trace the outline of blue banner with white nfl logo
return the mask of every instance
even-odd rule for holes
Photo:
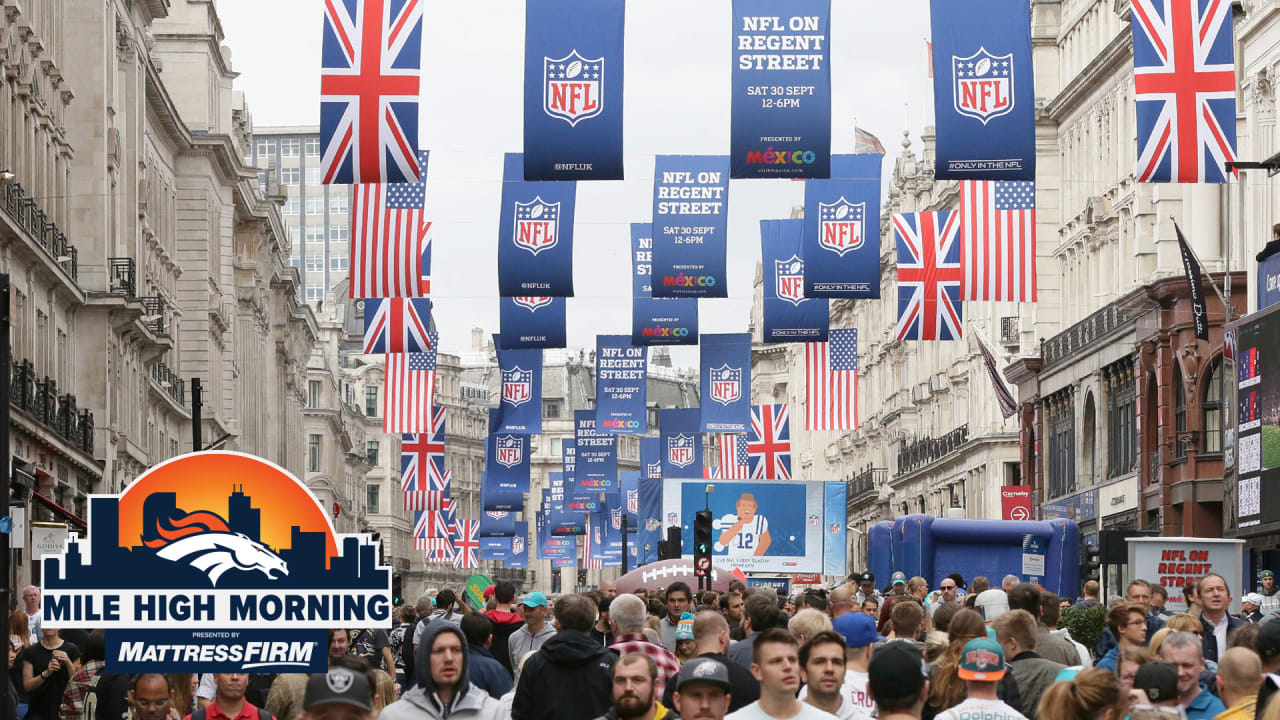
[[[846,558],[847,540],[847,508],[846,504],[847,492],[847,484],[843,482],[824,482],[824,490],[823,567],[823,575],[841,575],[847,572]]]
[[[1030,4],[1020,0],[935,0],[931,3],[932,55],[934,73],[937,179],[1012,180],[1035,180],[1035,104],[1030,31]]]
[[[527,0],[524,69],[524,180],[623,180],[623,96],[624,0]]]
[[[659,437],[661,457],[661,474],[663,478],[702,478],[703,459],[699,412],[697,408],[659,410]]]
[[[523,182],[522,155],[508,152],[504,157],[504,163],[498,245],[498,265],[499,295],[509,297],[536,295],[542,296],[573,297],[572,252],[576,182]]]
[[[500,375],[500,395],[498,411],[498,421],[493,431],[528,435],[542,433],[541,411],[542,349],[502,349],[501,335],[493,335]]]
[[[825,178],[830,173],[831,107],[829,0],[733,0],[733,58],[731,116],[732,178]]]
[[[566,344],[566,300],[562,297],[536,296],[499,297],[500,309],[501,349],[532,348],[564,348]]]
[[[640,460],[642,477],[661,479],[662,475],[662,458],[660,438],[640,438]]]
[[[487,456],[485,470],[494,483],[512,487],[518,492],[528,492],[530,472],[530,435],[513,433],[498,430],[502,411],[490,407],[489,412],[490,433],[487,438]]]
[[[616,436],[601,432],[596,428],[596,412],[589,410],[579,410],[574,412],[575,424],[576,468],[571,487],[582,493],[593,492],[617,493],[617,469]]]
[[[800,255],[805,223],[803,219],[761,220],[763,291],[763,342],[818,342],[827,340],[829,328],[829,300],[825,298],[806,298],[803,291],[808,267]]]
[[[639,547],[641,554],[639,562],[643,563],[656,562],[658,558],[658,541],[664,540],[662,526],[662,480],[657,478],[649,478],[641,477],[638,483],[639,497],[639,531],[634,543]]]
[[[515,513],[510,511],[485,511],[480,514],[478,537],[509,537],[513,535],[515,530]]]
[[[516,521],[515,526],[515,533],[511,539],[511,554],[504,567],[527,568],[529,560],[529,521]]]
[[[666,298],[656,299],[652,297],[652,223],[631,223],[631,235],[633,268],[632,343],[639,346],[674,345],[696,345],[698,340],[698,309],[697,300],[693,298]]]
[[[637,471],[621,471],[620,476],[620,486],[621,490],[620,501],[620,506],[627,518],[627,530],[631,533],[637,532],[640,527],[639,516],[639,484],[641,473]]]
[[[548,535],[581,535],[585,530],[585,524],[583,515],[569,512],[565,496],[568,483],[562,473],[548,472],[548,478],[551,488],[548,497],[547,511]]]
[[[729,158],[722,156],[658,156],[655,162],[654,195],[652,217],[652,298],[693,297],[727,297],[726,257],[728,202]]]
[[[480,560],[496,561],[504,564],[509,560],[511,548],[512,537],[498,536],[494,537],[480,537]]]
[[[641,434],[647,431],[646,388],[647,382],[647,353],[645,348],[632,346],[630,337],[618,335],[598,335],[597,340],[596,365],[596,428],[603,433],[632,433]]]
[[[810,298],[880,298],[879,223],[882,153],[832,156],[831,179],[806,180],[804,199],[804,230],[801,257],[805,262],[804,295]]]
[[[701,395],[701,431],[720,433],[746,433],[750,425],[750,397],[751,337],[749,333],[703,335],[701,341],[700,385]]]

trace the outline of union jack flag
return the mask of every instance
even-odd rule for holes
[[[435,350],[438,337],[436,333],[431,333],[431,351],[427,352],[386,355],[385,389],[384,432],[389,434],[400,433],[422,433],[430,431],[433,418],[432,407],[437,355]]]
[[[789,429],[789,408],[786,403],[752,406],[747,448],[750,464],[750,477],[754,479],[783,480],[791,480],[791,445]]]
[[[408,506],[408,493],[433,491],[442,492],[447,496],[450,489],[450,474],[444,467],[445,459],[445,427],[446,407],[432,407],[431,432],[420,434],[402,434],[402,448],[401,477],[402,489],[406,494],[406,509],[423,509]]]
[[[1137,176],[1141,182],[1230,182],[1238,173],[1227,174],[1226,162],[1236,161],[1234,52],[1232,34],[1232,3],[1215,0],[1132,0],[1133,48],[1138,149]]]
[[[960,213],[953,211],[894,214],[893,222],[897,239],[898,319],[895,335],[897,340],[955,340],[962,338],[962,320],[960,295],[962,279],[960,229]]]
[[[414,536],[415,549],[429,551],[436,549],[441,543],[432,541],[444,540],[452,549],[452,543],[447,532],[442,536],[440,530],[441,513],[437,511],[415,511],[414,516],[415,520],[413,538]]]
[[[426,352],[431,349],[430,322],[430,300],[426,298],[384,298],[365,300],[363,353],[368,354],[418,352]]]
[[[430,289],[430,253],[432,224],[424,219],[426,151],[422,152],[422,181],[418,183],[362,184],[355,187],[351,219],[349,293],[350,298],[426,297]]]
[[[717,435],[719,464],[713,471],[713,477],[724,479],[745,479],[749,477],[748,464],[747,435],[743,433],[723,433]]]
[[[414,150],[417,146],[419,81],[422,27],[422,2],[418,0],[326,0],[323,31],[320,124],[324,184],[389,183],[417,180],[420,166]]]
[[[455,531],[453,539],[454,551],[453,565],[457,569],[470,569],[478,566],[478,558],[479,542],[478,537],[479,521],[467,520],[457,520],[455,524]]]

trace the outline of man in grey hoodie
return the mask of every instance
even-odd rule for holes
[[[415,664],[416,686],[383,710],[379,717],[383,720],[444,720],[449,717],[458,720],[502,720],[502,705],[485,691],[471,684],[468,678],[467,644],[464,635],[458,627],[446,622],[436,622],[427,629],[418,648]]]

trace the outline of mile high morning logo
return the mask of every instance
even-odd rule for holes
[[[145,472],[119,496],[95,495],[90,498],[88,539],[69,538],[63,554],[43,556],[43,618],[47,628],[106,628],[106,672],[323,672],[327,666],[327,627],[374,628],[388,625],[391,611],[391,569],[379,565],[379,547],[366,535],[336,535],[324,509],[303,483],[278,466],[253,456],[228,452],[205,452],[176,457]]]

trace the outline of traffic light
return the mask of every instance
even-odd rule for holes
[[[392,601],[393,607],[403,604],[403,578],[399,575],[393,575],[392,580]]]
[[[703,509],[696,512],[694,527],[694,568],[695,576],[700,578],[709,576],[711,568],[712,540],[712,511]]]
[[[1091,580],[1096,580],[1100,579],[1100,561],[1101,557],[1099,549],[1095,546],[1086,546],[1085,560],[1081,567],[1080,574],[1081,584]]]

